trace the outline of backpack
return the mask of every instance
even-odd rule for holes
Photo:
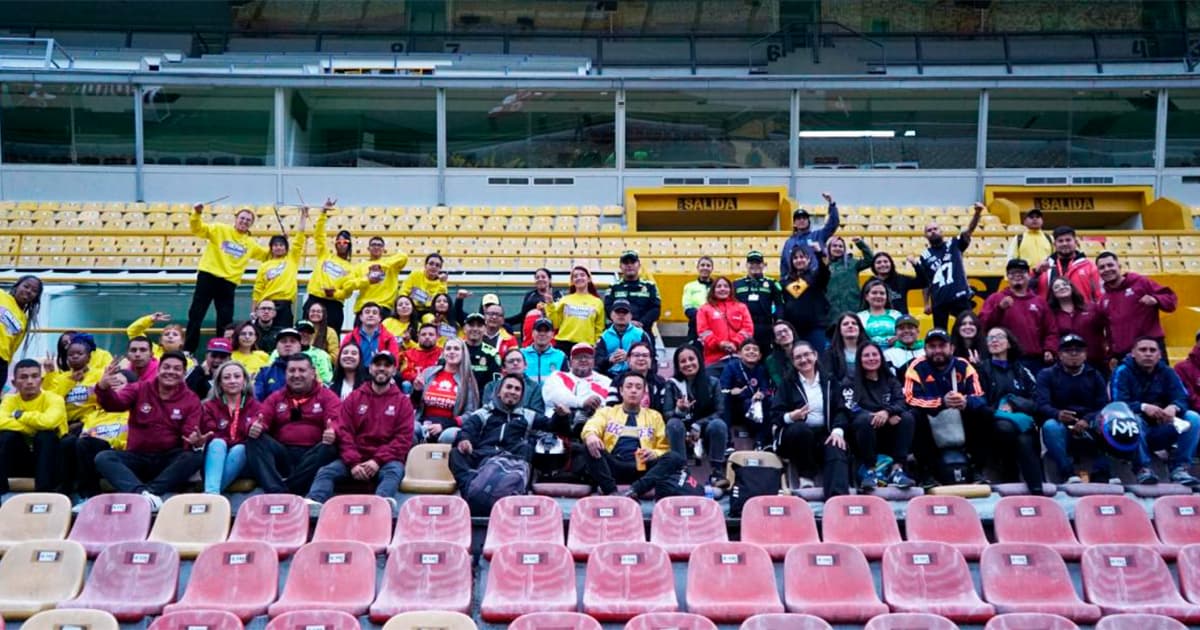
[[[475,516],[488,516],[493,506],[499,499],[508,496],[525,494],[530,479],[530,467],[528,461],[508,455],[496,455],[484,461],[477,471],[465,491],[464,496],[470,508],[471,514]]]
[[[729,516],[733,518],[740,518],[745,503],[750,499],[757,496],[772,495],[778,495],[782,487],[782,469],[778,467],[769,465],[760,465],[751,457],[744,464],[734,461],[729,462],[734,474],[734,481],[730,491],[730,503]]]

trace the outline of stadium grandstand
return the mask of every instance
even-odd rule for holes
[[[1168,0],[0,0],[0,621],[7,630],[686,629],[1162,629],[1200,626],[1200,158],[1200,1]]]

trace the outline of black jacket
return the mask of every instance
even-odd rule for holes
[[[771,399],[769,415],[770,420],[781,428],[788,425],[784,418],[785,414],[800,408],[807,404],[807,397],[797,375],[789,370],[782,386]],[[841,411],[844,404],[842,393],[835,390],[826,374],[818,371],[818,380],[825,397],[825,427],[828,432],[837,427],[845,429],[848,420]]]
[[[840,399],[841,411],[846,417],[841,424],[848,424],[882,410],[888,411],[889,415],[903,416],[909,413],[900,380],[888,372],[885,365],[882,377],[874,381],[867,379],[859,380],[856,375],[851,375],[841,381]]]
[[[977,367],[980,381],[990,408],[996,409],[1003,398],[1008,397],[1014,411],[1031,415],[1036,413],[1035,395],[1036,381],[1031,372],[1016,361],[1009,361],[1005,366],[1001,366],[986,358]]]
[[[202,400],[206,398],[211,390],[212,382],[211,376],[205,372],[202,365],[198,364],[187,374],[184,384]]]
[[[661,310],[661,301],[657,287],[654,283],[639,279],[632,281],[623,280],[611,286],[604,299],[605,309],[607,317],[611,319],[612,303],[618,299],[625,299],[630,302],[633,318],[640,323],[644,331],[650,332],[653,326],[660,316]]]
[[[469,441],[475,454],[485,457],[494,455],[504,452],[528,460],[531,455],[531,450],[528,439],[533,431],[552,430],[553,426],[551,420],[522,407],[512,409],[506,408],[498,399],[494,399],[483,407],[463,417],[462,429],[455,436],[455,445],[464,440]]]
[[[830,271],[823,258],[818,257],[817,271],[801,280],[808,285],[803,291],[796,294],[800,287],[792,287],[796,280],[783,281],[783,311],[782,318],[791,324],[802,335],[809,331],[822,329],[826,326],[830,305],[826,292],[830,279]]]
[[[679,383],[674,380],[668,381],[663,391],[663,408],[664,420],[680,419],[686,425],[698,422],[702,423],[712,419],[725,419],[725,396],[721,391],[719,380],[715,377],[706,376],[703,372],[697,375],[696,379],[706,379],[710,394],[708,404],[704,406],[698,401],[690,412],[682,412],[677,409],[676,404],[683,392]]]
[[[761,324],[769,325],[774,319],[774,314],[782,309],[783,292],[779,282],[766,277],[754,278],[748,276],[737,280],[733,284],[734,295],[738,301],[746,304],[752,319],[756,325]]]
[[[664,391],[667,387],[667,381],[658,375],[655,371],[651,371],[646,377],[648,392],[649,408],[657,411],[666,418],[663,407]],[[611,380],[607,398],[603,401],[605,406],[616,406],[621,405],[620,388],[628,372],[627,370]]]
[[[1059,412],[1063,410],[1073,411],[1080,417],[1090,420],[1107,404],[1109,399],[1106,381],[1097,370],[1084,363],[1081,373],[1074,375],[1068,373],[1059,362],[1055,364],[1040,371],[1036,379],[1035,399],[1037,410],[1036,419],[1040,422],[1057,417]]]
[[[506,326],[512,331],[521,331],[527,313],[532,310],[536,309],[538,304],[544,301],[540,294],[534,289],[532,289],[524,295],[521,308],[519,312],[513,314],[505,319]],[[562,297],[562,292],[558,289],[551,288],[551,293],[555,301]]]

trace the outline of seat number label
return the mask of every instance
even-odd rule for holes
[[[204,625],[189,625],[185,627],[185,630],[210,630],[210,626]]]
[[[741,554],[733,554],[720,554],[720,560],[721,564],[729,565],[732,564],[741,564]]]
[[[29,507],[29,512],[33,514],[44,514],[49,512],[49,505],[45,503],[38,503],[36,504],[31,504]]]
[[[941,516],[950,515],[951,513],[950,507],[945,505],[932,505],[931,508],[931,514],[937,516]]]
[[[347,508],[347,514],[352,515],[363,515],[367,514],[368,510],[366,505],[349,505]]]
[[[600,518],[613,518],[615,515],[615,509],[610,507],[603,507],[597,509],[597,516]]]
[[[639,564],[639,558],[637,554],[622,554],[619,559],[620,565],[625,566],[634,566]]]
[[[276,504],[268,506],[268,515],[281,515],[287,513],[287,506],[283,504]]]
[[[1031,506],[1021,506],[1018,511],[1018,515],[1022,517],[1034,517],[1038,515],[1038,508]]]
[[[150,553],[132,553],[130,556],[130,564],[141,565],[150,563],[152,557]]]
[[[329,564],[345,564],[347,561],[347,554],[343,552],[339,552],[337,553],[328,553],[326,557],[326,562]]]
[[[445,458],[445,453],[439,450],[429,452],[429,460],[441,460]]]
[[[1010,565],[1015,566],[1029,566],[1028,556],[1021,554],[1014,554],[1009,556]]]
[[[787,516],[787,510],[785,506],[768,506],[767,511],[767,516]]]
[[[680,507],[678,513],[679,517],[691,517],[695,516],[695,507]]]
[[[866,514],[866,510],[865,506],[859,505],[848,505],[847,508],[847,515],[852,516],[862,516]]]
[[[517,515],[523,517],[532,516],[536,516],[536,508],[533,506],[519,506],[517,511]]]
[[[115,503],[109,506],[109,512],[114,514],[119,513],[126,513],[128,509],[128,505],[124,503]]]
[[[242,565],[247,563],[249,559],[248,554],[244,553],[232,553],[227,556],[227,563],[230,565]]]
[[[427,507],[427,516],[440,516],[444,514],[444,506],[438,505],[431,505]]]
[[[59,551],[37,551],[35,556],[36,562],[45,563],[56,562],[59,557]]]
[[[1109,565],[1110,567],[1121,568],[1126,568],[1129,564],[1127,558],[1122,556],[1113,556],[1108,559]]]
[[[1118,512],[1117,506],[1113,505],[1103,505],[1098,507],[1098,511],[1099,515],[1105,516],[1109,516],[1116,515]]]
[[[1195,508],[1191,506],[1180,506],[1178,509],[1178,514],[1181,516],[1195,516],[1196,512]]]
[[[521,561],[522,565],[536,565],[541,563],[541,554],[533,553],[526,554],[522,554]]]
[[[440,554],[434,553],[424,553],[420,555],[420,564],[425,565],[435,565],[440,564]]]
[[[835,556],[828,554],[818,554],[813,557],[813,564],[816,566],[827,567],[831,567],[835,565]]]
[[[931,565],[931,554],[913,554],[911,557],[912,564],[918,566]]]
[[[193,515],[204,514],[208,512],[208,504],[192,504],[188,506],[188,514]]]

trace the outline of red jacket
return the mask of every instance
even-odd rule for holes
[[[341,419],[337,429],[341,459],[348,466],[352,467],[370,459],[381,465],[394,461],[404,463],[412,446],[414,435],[414,410],[409,397],[404,395],[395,383],[391,383],[383,393],[376,393],[370,381],[357,388],[341,403]]]
[[[705,365],[712,365],[726,358],[728,354],[720,346],[722,342],[728,341],[738,346],[745,340],[753,337],[754,332],[752,319],[746,304],[730,297],[725,300],[707,302],[698,310],[696,318],[696,329],[703,346]]]
[[[1174,291],[1136,273],[1127,272],[1119,284],[1112,288],[1105,286],[1103,295],[1099,302],[1100,311],[1105,317],[1110,356],[1121,356],[1131,351],[1135,339],[1144,335],[1162,339],[1166,336],[1159,320],[1159,312],[1172,312],[1177,308],[1178,299]],[[1155,297],[1159,302],[1154,305],[1141,304],[1140,299],[1147,295]]]
[[[377,351],[387,351],[391,353],[393,357],[399,357],[401,353],[400,345],[396,337],[389,331],[381,326],[378,330],[378,336]],[[347,333],[342,340],[341,345],[352,344],[361,348],[362,335],[361,334],[361,328],[354,328],[351,332]],[[369,364],[371,358],[364,356],[363,359],[365,364]]]
[[[1074,258],[1068,263],[1064,265],[1055,254],[1047,259],[1051,269],[1036,278],[1037,291],[1042,298],[1049,300],[1049,288],[1055,278],[1064,277],[1081,293],[1086,303],[1091,304],[1097,302],[1102,294],[1102,284],[1095,263],[1082,253],[1077,251]]]
[[[183,439],[199,427],[201,412],[201,403],[196,394],[182,384],[167,398],[160,397],[158,390],[158,377],[151,380],[130,383],[118,391],[110,388],[96,388],[97,401],[105,411],[129,411],[128,426],[127,451],[143,453],[159,453],[184,446]]]
[[[1009,286],[987,297],[982,308],[980,318],[984,328],[979,334],[986,334],[986,330],[995,327],[1005,327],[1015,335],[1025,356],[1040,356],[1046,351],[1057,352],[1059,340],[1059,331],[1056,319],[1045,300],[1031,291],[1027,291],[1024,296],[1017,296]],[[1011,297],[1014,301],[1006,310],[998,305],[1006,297]]]
[[[1095,304],[1088,304],[1083,311],[1077,309],[1071,313],[1051,309],[1057,323],[1060,337],[1069,333],[1081,336],[1088,343],[1087,354],[1087,360],[1093,364],[1099,364],[1104,362],[1108,355],[1104,330],[1105,326],[1105,320]]]
[[[321,441],[324,430],[328,427],[335,427],[339,414],[341,401],[337,395],[318,381],[315,386],[315,390],[299,396],[293,395],[287,387],[270,394],[263,402],[263,428],[282,444],[290,446],[312,447]],[[294,406],[300,408],[300,418],[296,421],[291,421],[291,411]]]
[[[230,446],[244,442],[250,425],[255,419],[264,415],[264,408],[252,395],[247,397],[237,415],[236,420],[230,413],[228,405],[218,398],[210,399],[203,402],[201,408],[200,433],[213,432],[211,439],[223,439]]]
[[[402,380],[413,382],[424,370],[437,364],[441,357],[442,352],[442,348],[435,345],[431,350],[425,350],[419,347],[405,350],[405,365],[403,373],[401,374]]]
[[[1200,410],[1200,343],[1192,348],[1186,359],[1175,364],[1174,369],[1188,393],[1188,405],[1191,410]]]

